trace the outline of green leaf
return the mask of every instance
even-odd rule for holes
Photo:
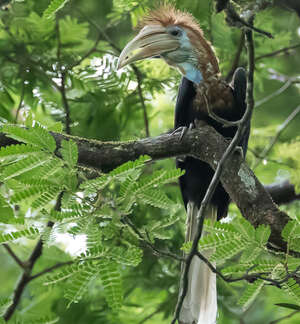
[[[141,263],[143,254],[143,252],[140,248],[134,247],[125,248],[121,247],[115,247],[109,251],[109,254],[114,261],[121,264],[130,266],[134,266],[134,267]]]
[[[295,304],[283,303],[278,303],[274,305],[286,308],[300,311],[300,306]]]
[[[38,196],[43,193],[48,191],[49,186],[41,185],[34,185],[36,186],[31,186],[25,189],[15,193],[11,198],[11,203],[17,203],[21,202],[25,200],[32,199]]]
[[[12,159],[23,157],[34,154],[41,151],[35,146],[23,144],[17,144],[15,145],[4,146],[0,148],[0,158],[1,160]]]
[[[253,284],[248,283],[246,288],[241,298],[239,299],[238,304],[241,305],[244,311],[247,309],[248,309],[252,302],[253,302],[260,292],[264,285],[264,281],[259,279],[252,283]]]
[[[244,250],[240,261],[243,262],[252,262],[257,258],[258,258],[262,251],[262,247],[260,246],[255,242],[254,243],[250,243],[247,247],[248,248]]]
[[[148,176],[144,176],[144,177],[134,184],[133,191],[133,193],[138,194],[140,194],[150,189],[154,189],[161,185],[172,182],[178,179],[178,177],[182,176],[185,172],[179,169],[174,169],[169,171],[161,170],[155,171],[152,175]]]
[[[171,209],[173,208],[175,204],[168,198],[164,192],[158,189],[154,190],[155,189],[148,189],[138,194],[138,198],[142,200],[143,203],[151,205],[158,208],[165,209]]]
[[[0,223],[11,224],[12,224],[15,222],[14,217],[14,212],[7,202],[7,198],[6,200],[1,194],[0,197]]]
[[[43,17],[45,17],[47,19],[53,18],[56,12],[57,12],[65,6],[65,4],[70,0],[51,0],[50,4],[49,5],[45,11],[44,10]]]
[[[68,306],[69,308],[71,304],[75,302],[75,303],[79,301],[87,291],[89,286],[91,282],[95,280],[101,270],[99,263],[85,262],[83,266],[81,268],[76,274],[72,276],[72,280],[70,284],[66,290],[64,295],[69,301]]]
[[[29,156],[18,161],[6,167],[3,172],[2,176],[2,180],[5,181],[12,178],[16,177],[34,169],[45,164],[49,159],[48,155],[43,153],[39,153],[39,154],[33,156]]]
[[[82,271],[85,266],[86,266],[87,262],[83,264],[76,263],[68,265],[55,272],[52,273],[46,277],[46,279],[43,284],[46,285],[52,285],[56,284],[61,281],[63,281],[78,273]]]
[[[118,265],[114,262],[109,261],[105,259],[100,260],[98,265],[100,269],[100,276],[105,293],[105,297],[108,304],[112,309],[113,311],[117,311],[121,308],[123,300],[123,295],[122,282],[118,267]]]
[[[271,230],[269,226],[264,225],[260,225],[256,228],[255,233],[255,238],[258,243],[262,246],[263,246],[267,243],[271,233]]]
[[[35,319],[31,320],[27,320],[27,324],[54,324],[58,322],[59,321],[59,317],[52,315],[54,316],[45,316]]]
[[[300,287],[298,284],[294,279],[290,278],[288,281],[282,284],[282,288],[288,295],[292,296],[293,300],[296,301],[300,306]]]
[[[19,231],[7,233],[0,234],[0,244],[1,244],[16,240],[23,237],[30,238],[34,238],[38,233],[39,235],[39,231],[37,228],[31,227],[30,228]]]
[[[12,304],[12,300],[9,298],[0,298],[0,316],[2,317],[5,313],[8,307]]]
[[[65,162],[72,168],[77,164],[78,156],[78,149],[77,144],[71,139],[67,141],[62,139],[60,152]]]
[[[62,188],[55,186],[51,186],[53,187],[49,187],[47,191],[42,193],[37,199],[33,201],[32,205],[31,205],[33,209],[41,209],[47,205],[50,202],[55,199],[62,190]]]
[[[121,181],[126,181],[130,184],[131,179],[134,180],[135,178],[131,178],[132,174],[136,172],[136,170],[142,168],[146,162],[151,161],[150,157],[145,155],[146,156],[140,156],[138,160],[133,161],[129,161],[116,168],[109,173],[95,179],[88,181],[84,182],[80,187],[82,189],[100,190],[104,188],[109,183],[114,179],[117,179]]]
[[[236,229],[238,231],[242,234],[245,239],[254,240],[255,238],[255,229],[247,220],[242,217],[236,219],[233,225]]]
[[[254,267],[252,262],[238,263],[240,264],[230,266],[223,269],[222,268],[222,273],[226,274],[227,275],[231,275],[235,274],[238,275],[242,275],[246,273],[246,272],[250,274],[255,273],[266,273],[264,272],[272,273],[272,272],[277,265],[280,264],[279,261],[275,260],[270,260],[259,259],[255,260],[255,265]]]
[[[282,236],[286,242],[288,242],[294,238],[299,238],[300,236],[300,226],[297,220],[289,220],[289,221],[285,226],[282,231]]]
[[[32,128],[26,129],[26,128],[13,125],[6,124],[2,126],[2,131],[12,138],[25,143],[33,145],[50,152],[54,152],[56,148],[56,143],[54,139],[47,130],[42,127],[37,125]]]

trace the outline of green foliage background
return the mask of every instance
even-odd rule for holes
[[[145,61],[116,73],[115,67],[118,54],[134,33],[132,29],[147,9],[158,5],[157,1],[111,0],[94,1],[90,0],[39,0],[14,1],[0,12],[0,113],[1,131],[25,144],[0,149],[1,175],[0,198],[0,243],[8,243],[22,260],[27,259],[40,235],[44,243],[43,254],[34,267],[33,275],[59,262],[71,263],[29,282],[12,323],[137,323],[170,323],[177,298],[180,265],[178,261],[153,254],[151,249],[141,248],[141,236],[159,249],[181,255],[184,238],[185,213],[176,181],[181,172],[175,169],[173,159],[150,163],[148,157],[141,157],[137,162],[130,162],[105,175],[98,174],[96,179],[89,180],[90,171],[77,166],[78,151],[74,141],[63,141],[59,159],[54,153],[56,144],[49,131],[61,132],[65,128],[66,110],[70,112],[70,130],[72,135],[101,140],[127,140],[145,137],[146,133],[143,108],[147,111],[150,135],[157,135],[173,128],[173,111],[180,75],[159,60]],[[300,20],[295,13],[274,7],[257,14],[255,25],[272,33],[276,37],[271,40],[255,32],[256,65],[255,76],[255,97],[257,106],[254,112],[247,161],[263,184],[290,179],[299,189],[300,183],[299,114],[283,132],[267,157],[262,162],[258,159],[290,113],[300,104],[299,95],[300,47],[269,57],[259,57],[279,49],[300,43]],[[213,257],[225,274],[239,276],[256,264],[252,272],[269,271],[276,280],[284,278],[286,265],[293,272],[299,265],[299,260],[283,255],[272,255],[264,248],[270,234],[266,225],[255,229],[243,219],[235,207],[231,206],[229,224],[205,224],[209,235],[199,243],[202,249],[220,247]],[[259,279],[253,285],[242,281],[235,283],[218,282],[219,324],[246,323],[266,323],[291,313],[289,309],[275,306],[276,303],[290,303],[300,306],[300,288],[291,279],[280,289],[266,285]],[[174,1],[178,8],[190,11],[199,21],[207,38],[212,42],[218,55],[223,76],[230,70],[240,39],[241,29],[226,26],[224,13],[215,15],[212,1],[198,0]],[[0,314],[4,314],[22,270],[1,246],[1,269]],[[284,207],[292,219],[284,229],[282,235],[292,249],[299,251],[300,212],[298,201]],[[75,242],[83,242],[84,250],[70,254],[68,249]],[[55,201],[62,191],[61,211],[54,209]],[[300,313],[281,323],[299,323]],[[246,52],[244,48],[240,61],[240,66],[246,66]],[[45,226],[49,220],[56,222],[52,230]],[[70,244],[58,238],[67,233]],[[127,225],[133,223],[139,234]],[[284,85],[286,90],[276,93]]]

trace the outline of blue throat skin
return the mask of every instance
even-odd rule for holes
[[[194,68],[194,70],[191,70],[186,73],[185,77],[189,80],[198,85],[203,81],[203,78],[201,73],[198,69]]]
[[[193,64],[189,63],[180,63],[182,64],[178,64],[180,72],[184,75],[183,76],[192,82],[198,85],[203,81],[203,77],[202,74]],[[185,73],[181,72],[184,71]]]

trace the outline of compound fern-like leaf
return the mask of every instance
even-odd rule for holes
[[[104,288],[106,301],[113,311],[117,311],[121,308],[123,300],[123,293],[121,276],[118,267],[117,263],[105,259],[99,260],[100,273],[100,277]]]

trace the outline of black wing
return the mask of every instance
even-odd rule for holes
[[[191,157],[187,157],[183,159],[177,159],[176,163],[177,167],[185,170],[185,173],[179,180],[182,195],[185,207],[189,201],[193,201],[199,206],[206,192],[214,173],[212,169],[207,163]],[[203,119],[217,130],[222,135],[227,138],[232,138],[236,131],[236,127],[224,127],[206,115],[199,114],[199,110],[193,104],[196,93],[196,91],[193,83],[185,78],[181,81],[175,109],[175,128],[182,126],[188,126],[196,119]],[[226,114],[229,120],[237,120],[242,117],[246,109],[246,83],[247,85],[246,70],[239,68],[235,71],[231,85],[234,99],[234,104],[230,107],[226,107]],[[229,196],[220,183],[216,189],[211,202],[218,207],[218,220],[222,217],[226,216],[229,202]],[[244,154],[246,154],[248,139],[249,137],[250,123],[244,136],[240,144],[243,148]]]

